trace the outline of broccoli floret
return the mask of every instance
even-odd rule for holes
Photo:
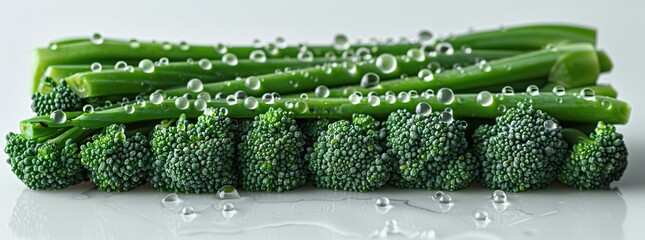
[[[298,121],[299,126],[304,135],[307,146],[312,146],[312,148],[314,144],[318,139],[318,138],[322,133],[328,129],[328,125],[331,123],[330,119],[324,118],[315,118],[313,119],[303,119]]]
[[[61,189],[79,183],[88,177],[81,163],[80,156],[80,152],[76,140],[82,138],[87,131],[80,128],[72,128],[58,136],[45,142],[39,143],[34,140],[28,139],[22,134],[9,133],[6,137],[7,143],[5,151],[9,156],[8,162],[15,175],[28,187],[35,190],[54,189]]]
[[[411,113],[404,110],[399,110],[390,114],[386,123],[389,136],[387,140],[388,152],[396,161],[392,161],[392,174],[390,182],[395,186],[401,188],[416,188],[450,190],[455,190],[465,188],[476,178],[478,170],[476,158],[467,150],[468,144],[465,135],[466,125],[464,121],[453,120],[449,111],[441,112],[434,112],[427,116]]]
[[[255,117],[252,128],[247,135],[242,136],[242,140],[239,145],[239,150],[238,161],[241,166],[242,178],[242,187],[247,190],[254,191],[275,191],[280,192],[294,189],[304,184],[306,177],[304,171],[304,160],[303,156],[305,143],[304,136],[298,127],[296,122],[293,118],[293,112],[288,112],[281,109],[275,109],[271,108],[265,113]]]
[[[503,115],[496,118],[496,124],[491,126],[482,125],[477,131],[476,137],[478,156],[482,157],[482,173],[481,184],[487,187],[515,192],[544,188],[556,179],[560,167],[565,159],[567,151],[567,144],[563,137],[561,129],[556,119],[539,110],[535,110],[529,103],[519,102],[516,107],[508,109]]]
[[[44,93],[36,92],[32,97],[32,110],[38,115],[48,115],[52,112],[56,110],[67,111],[77,111],[82,109],[83,103],[82,99],[68,87],[66,82],[62,79],[59,85],[50,90],[52,92]],[[45,81],[51,81],[50,79]]]
[[[611,182],[619,180],[622,176],[627,166],[627,149],[623,140],[623,135],[617,132],[614,126],[599,122],[593,133],[589,136],[575,129],[566,129],[563,131],[568,142],[573,145],[573,149],[569,157],[564,164],[559,175],[559,181],[565,184],[581,190],[597,189],[608,187]]]
[[[309,169],[313,176],[313,181],[317,187],[340,190],[364,192],[376,189],[385,184],[389,176],[389,158],[380,145],[379,130],[381,124],[369,115],[354,114],[351,122],[345,120],[341,120],[328,125],[328,129],[320,134],[310,155]]]
[[[99,134],[94,135],[91,141],[81,147],[81,161],[84,167],[88,169],[90,180],[97,185],[99,190],[108,191],[127,191],[136,188],[144,183],[152,160],[152,155],[149,144],[148,138],[139,131],[130,136],[127,136],[125,126],[121,124],[114,124],[107,127]]]
[[[148,180],[153,187],[161,191],[169,191],[191,193],[206,193],[215,192],[224,185],[235,185],[237,180],[234,167],[234,148],[233,137],[234,123],[220,111],[209,111],[213,114],[199,116],[197,123],[190,123],[186,120],[184,115],[178,120],[176,126],[170,126],[158,125],[153,132],[151,142],[152,149],[155,160],[152,165],[152,171]]]

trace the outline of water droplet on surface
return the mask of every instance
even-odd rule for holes
[[[429,99],[434,96],[434,91],[435,90],[429,89],[425,91],[420,95],[424,98]]]
[[[503,86],[501,93],[504,95],[510,96],[514,95],[514,90],[513,88],[509,86],[505,86],[504,88]]]
[[[211,97],[210,93],[206,92],[202,92],[197,95],[197,99],[198,99],[202,100],[206,102],[210,102],[211,101]]]
[[[64,123],[67,119],[66,113],[60,110],[54,110],[50,115],[50,119],[55,123],[60,124]]]
[[[363,88],[369,88],[377,86],[380,82],[380,78],[379,75],[369,72],[371,73],[368,73],[364,74],[361,80],[360,85]]]
[[[166,42],[162,43],[162,49],[167,51],[172,49],[172,45],[170,43]]]
[[[490,106],[493,102],[493,96],[490,92],[486,91],[481,91],[477,96],[476,100],[480,105],[485,107]]]
[[[605,108],[606,110],[610,110],[612,107],[611,101],[610,103],[608,100],[604,100],[601,102],[601,106]]]
[[[244,99],[244,104],[245,108],[252,110],[258,107],[258,102],[256,98],[251,96]]]
[[[149,99],[153,104],[157,104],[157,105],[162,103],[164,99],[164,97],[162,93],[160,92],[155,92],[150,94]]]
[[[482,209],[476,209],[475,211],[474,209],[473,215],[474,219],[478,221],[487,221],[489,217],[488,216],[488,212],[486,210]]]
[[[180,214],[181,217],[184,222],[192,222],[197,215],[192,207],[188,206],[187,206],[183,208]]]
[[[199,92],[203,90],[203,84],[201,80],[196,78],[192,78],[194,79],[189,80],[187,84],[187,89],[191,91],[192,92]]]
[[[357,69],[356,64],[352,62],[345,62],[344,61],[343,66],[348,72],[348,73],[353,74],[355,74]]]
[[[343,34],[337,34],[334,38],[334,42],[333,46],[335,50],[342,51],[348,49],[350,46],[349,40],[347,36]]]
[[[255,50],[251,52],[249,56],[249,59],[255,62],[257,62],[261,63],[266,62],[267,58],[266,54],[264,51],[260,50]]]
[[[300,51],[297,55],[297,59],[302,62],[312,62],[314,59],[314,54],[310,51]]]
[[[261,85],[261,81],[258,77],[252,76],[247,78],[246,78],[244,83],[246,88],[253,90],[257,90],[259,89]]]
[[[362,96],[361,96],[357,93],[352,93],[348,98],[349,102],[355,105],[359,103],[360,103],[361,99],[362,101]]]
[[[119,61],[115,64],[114,69],[120,71],[124,71],[128,69],[128,64],[124,61]]]
[[[359,60],[368,60],[372,59],[371,51],[368,48],[362,47],[358,49],[357,50],[355,53]]]
[[[228,105],[233,105],[237,104],[238,98],[234,95],[229,95],[226,97],[226,101]]]
[[[83,112],[86,113],[93,113],[94,111],[94,107],[92,105],[88,104],[86,104],[83,108]]]
[[[412,98],[418,98],[419,94],[418,93],[416,90],[411,90],[409,91],[408,92],[408,93],[411,99]]]
[[[275,98],[274,98],[273,94],[269,93],[264,93],[262,97],[262,101],[266,104],[273,104],[275,102]]]
[[[444,204],[449,204],[453,202],[452,198],[449,194],[442,191],[436,191],[432,196],[433,201],[435,201]]]
[[[449,124],[453,122],[454,118],[453,119],[453,114],[452,109],[448,108],[447,108],[441,113],[440,118],[440,120]]]
[[[484,72],[490,72],[492,70],[492,66],[488,63],[485,61],[481,61],[479,65],[479,69]]]
[[[231,203],[227,203],[223,205],[222,210],[223,211],[227,212],[234,211],[235,211],[235,206]]]
[[[448,88],[442,88],[437,91],[437,100],[441,103],[445,105],[451,104],[454,100],[454,94],[452,90]]]
[[[534,96],[540,95],[539,94],[539,88],[535,85],[531,85],[527,87],[526,91],[529,95]]]
[[[285,39],[283,39],[285,38],[280,36],[276,38],[275,43],[276,47],[281,48],[279,49],[283,49],[287,47],[287,43]]]
[[[389,198],[385,197],[381,197],[377,199],[375,204],[376,204],[377,207],[386,207],[390,206],[390,202]]]
[[[124,111],[129,114],[131,114],[135,112],[135,107],[132,105],[125,105],[124,107]]]
[[[387,74],[391,73],[395,71],[397,67],[397,60],[393,55],[389,54],[385,53],[387,54],[381,54],[376,60],[375,64],[378,69],[382,72],[386,74]]]
[[[223,200],[230,199],[239,199],[240,197],[239,193],[235,187],[231,185],[227,185],[223,186],[218,190],[216,194],[218,198]]]
[[[507,195],[504,191],[500,190],[495,190],[492,195],[491,198],[494,203],[507,203]]]
[[[396,101],[396,96],[393,94],[389,94],[391,95],[386,94],[385,97],[385,101],[390,104],[394,104]]]
[[[595,101],[595,93],[593,89],[589,88],[583,88],[580,92],[580,97],[585,100],[590,101]]]
[[[165,208],[171,210],[175,209],[179,206],[182,201],[178,195],[174,193],[171,193],[162,198],[161,202],[164,207]]]
[[[472,52],[472,48],[466,45],[462,45],[461,47],[461,51],[466,54],[471,54]]]
[[[201,99],[196,99],[193,104],[195,108],[195,110],[200,111],[204,111],[206,109],[207,105],[206,101],[205,101]]]
[[[326,98],[328,97],[330,93],[328,88],[326,86],[322,85],[321,85],[315,88],[315,95],[318,97],[322,98]]]
[[[99,45],[103,43],[104,41],[104,39],[100,33],[94,33],[90,39],[91,43]]]
[[[198,61],[198,65],[204,70],[211,70],[212,68],[212,64],[210,60],[205,58],[203,58]]]
[[[401,92],[397,95],[397,99],[401,102],[406,103],[410,101],[410,97],[409,93],[405,92]]]
[[[300,93],[300,98],[301,100],[305,100],[309,99],[309,97],[307,93],[302,93],[301,95]]]
[[[426,42],[432,40],[433,36],[432,32],[431,32],[428,30],[423,30],[418,33],[418,35],[419,41],[424,42]]]
[[[175,99],[175,106],[180,110],[184,110],[188,108],[189,106],[189,100],[185,97],[182,96]]]
[[[440,54],[451,55],[454,53],[454,49],[451,43],[445,42],[440,42],[442,43],[438,43],[435,47],[435,52],[439,53]]]
[[[431,114],[432,110],[432,109],[431,105],[425,102],[421,102],[417,104],[416,109],[416,113],[422,116],[427,116]]]
[[[374,95],[369,95],[367,98],[368,105],[369,104],[373,107],[379,106],[380,104],[380,98],[378,96]]]
[[[137,39],[131,39],[129,42],[129,46],[132,48],[139,48],[141,45]]]
[[[558,127],[557,123],[553,122],[555,121],[549,119],[549,120],[544,121],[544,127],[548,130],[553,130],[557,128]]]
[[[58,49],[58,45],[55,43],[50,43],[49,45],[49,49],[53,51],[57,50]]]
[[[154,72],[155,68],[155,67],[154,63],[150,60],[149,59],[145,59],[140,61],[138,67],[145,73],[150,73]]]
[[[92,72],[100,72],[102,70],[102,66],[99,62],[95,62],[91,64],[90,68]]]
[[[222,56],[222,62],[223,62],[231,66],[233,66],[237,65],[238,61],[238,59],[236,55],[231,53],[227,53]]]
[[[503,113],[506,111],[506,106],[504,105],[499,105],[497,108],[498,112]]]
[[[147,102],[143,99],[139,99],[138,101],[137,99],[137,104],[141,107],[145,107],[147,104]]]
[[[416,48],[412,48],[407,51],[406,56],[415,61],[419,62],[425,60],[425,55],[420,49]]]
[[[422,80],[428,82],[434,80],[434,76],[432,72],[432,70],[428,69],[423,69],[419,71],[417,76]]]
[[[308,110],[309,109],[307,103],[303,101],[299,101],[295,103],[294,108],[294,112],[297,113],[306,113]]]
[[[562,96],[566,94],[566,89],[562,86],[558,85],[558,86],[553,87],[552,91],[554,95],[558,96]]]

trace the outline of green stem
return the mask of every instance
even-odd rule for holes
[[[590,85],[592,86],[587,86],[572,88],[567,88],[564,90],[568,93],[580,93],[583,89],[587,88],[592,89],[595,93],[595,95],[599,95],[604,96],[615,98],[617,97],[618,93],[611,85]],[[559,86],[556,84],[549,83],[541,87],[541,91],[546,92],[552,92],[554,87]]]
[[[562,128],[562,133],[566,141],[572,146],[579,143],[584,142],[593,142],[593,140],[586,134],[578,129],[574,128]]]

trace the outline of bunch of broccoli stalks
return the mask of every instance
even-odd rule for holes
[[[607,188],[611,182],[620,179],[627,165],[627,152],[623,138],[612,124],[628,123],[630,106],[617,98],[612,86],[596,84],[600,74],[611,70],[613,64],[605,53],[596,49],[596,31],[588,28],[562,25],[532,25],[466,33],[438,39],[425,30],[417,38],[351,44],[345,35],[337,35],[331,45],[287,45],[283,39],[264,45],[257,42],[252,46],[172,44],[167,42],[104,39],[101,35],[58,41],[36,50],[32,109],[38,116],[20,121],[20,133],[9,133],[6,148],[12,170],[25,185],[33,189],[59,189],[88,180],[104,191],[128,191],[146,183],[159,190],[187,193],[211,193],[229,184],[251,191],[284,191],[294,189],[311,180],[316,187],[352,191],[370,191],[387,184],[400,188],[455,190],[465,188],[476,181],[486,187],[514,192],[541,189],[556,181],[578,189]]]

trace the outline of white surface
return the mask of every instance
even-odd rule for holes
[[[641,239],[645,234],[642,224],[645,220],[645,190],[641,185],[644,179],[645,135],[642,110],[644,82],[642,78],[645,34],[642,25],[645,21],[643,1],[535,1],[531,3],[516,1],[321,1],[315,2],[290,0],[273,3],[266,1],[107,1],[94,2],[86,1],[15,1],[1,0],[0,5],[0,45],[2,49],[0,64],[3,85],[0,89],[3,113],[0,117],[0,136],[17,129],[19,120],[31,116],[29,109],[30,69],[30,50],[36,46],[45,46],[49,40],[73,36],[87,36],[98,31],[106,36],[143,39],[186,40],[197,43],[251,43],[254,38],[270,41],[281,35],[291,42],[330,42],[334,33],[343,32],[353,38],[413,36],[421,29],[429,29],[436,33],[444,33],[519,23],[550,22],[565,22],[595,26],[599,31],[599,47],[607,50],[614,62],[615,68],[611,74],[602,77],[602,82],[609,82],[619,90],[620,98],[633,104],[631,124],[618,129],[625,134],[630,153],[630,164],[622,181],[616,184],[622,195],[616,195],[613,191],[580,192],[554,187],[546,191],[512,195],[522,209],[529,208],[537,214],[560,208],[557,213],[512,225],[484,231],[491,238],[495,237],[603,239]],[[35,192],[28,190],[13,176],[8,165],[3,163],[0,170],[0,239],[26,238],[31,239],[137,239],[154,237],[165,238],[212,237],[213,226],[197,235],[188,234],[181,229],[183,221],[161,207],[159,200],[165,195],[144,189],[133,192],[113,195],[89,192],[89,198],[81,201],[72,198],[89,187],[84,185],[68,191],[48,192]],[[295,238],[299,234],[306,234],[306,238],[345,237],[335,231],[362,232],[361,238],[367,236],[391,216],[374,215],[373,205],[365,203],[369,208],[350,214],[322,210],[308,215],[314,218],[320,216],[357,226],[355,228],[334,226],[326,228],[315,225],[286,225],[253,231],[241,237]],[[466,214],[455,216],[429,214],[415,222],[407,221],[418,217],[415,212],[397,219],[402,230],[435,230],[438,237],[452,236],[456,230],[473,230],[473,222],[457,216],[469,216],[473,204],[490,204],[486,198],[491,191],[476,188],[454,193],[455,208]],[[427,201],[431,192],[417,191],[382,190],[368,194],[350,194],[302,189],[285,195],[249,194],[245,196],[257,200],[263,198],[283,200],[298,198],[315,198],[318,193],[335,200],[345,197],[373,198],[383,195]],[[298,214],[307,213],[296,205],[286,205],[284,209],[276,209],[257,215],[265,220],[287,221],[289,214],[299,223]],[[184,202],[203,206],[210,196],[191,196]],[[312,204],[314,209],[328,207],[336,210],[334,201],[328,204]],[[408,210],[395,206],[390,213],[400,214]],[[482,199],[478,203],[459,204],[474,199]],[[361,218],[376,224],[363,226]],[[288,215],[281,219],[274,214]],[[4,137],[0,145],[4,149]],[[553,207],[559,202],[566,203]]]

